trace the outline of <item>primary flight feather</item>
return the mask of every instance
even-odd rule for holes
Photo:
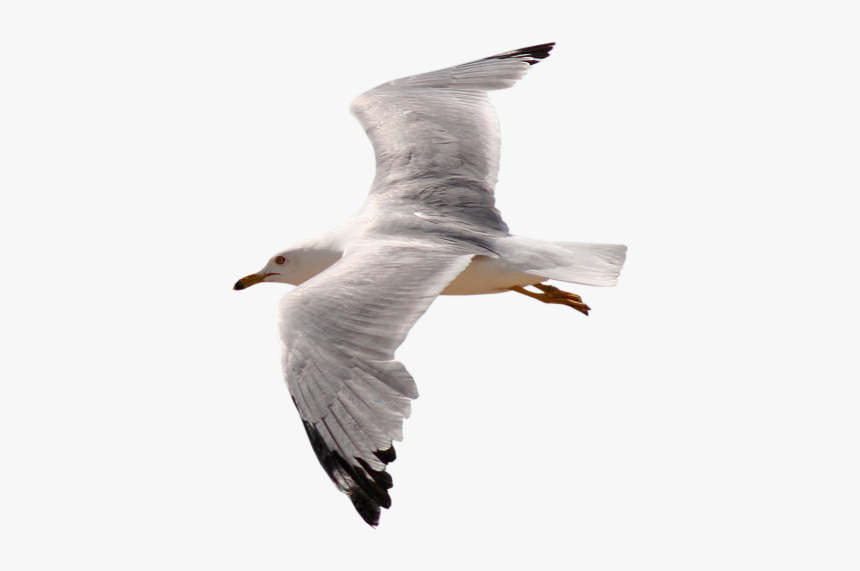
[[[410,415],[410,400],[419,396],[413,378],[393,355],[409,331],[439,294],[466,295],[515,291],[546,303],[564,304],[588,315],[589,308],[579,296],[542,283],[550,279],[595,286],[614,286],[625,259],[626,246],[618,245],[536,241],[511,235],[494,204],[493,193],[499,166],[500,136],[495,112],[486,92],[513,86],[532,66],[548,56],[554,45],[550,43],[508,52],[450,68],[391,81],[359,95],[350,106],[374,147],[377,171],[365,204],[356,216],[332,230],[292,246],[272,257],[262,270],[238,280],[234,288],[240,290],[260,282],[281,282],[300,286],[283,296],[279,309],[279,330],[282,348],[282,367],[291,395],[317,457],[337,488],[348,495],[361,517],[372,526],[379,524],[380,508],[390,508],[392,480],[385,466],[396,458],[392,442],[402,440],[402,423]]]

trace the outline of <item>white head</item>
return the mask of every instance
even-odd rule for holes
[[[280,252],[270,259],[263,269],[256,273],[244,277],[235,283],[233,290],[241,290],[261,282],[274,282],[298,285],[306,281],[329,267],[341,257],[341,252],[337,252],[313,246],[307,243],[300,243]]]

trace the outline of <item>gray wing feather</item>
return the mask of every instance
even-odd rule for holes
[[[415,382],[402,364],[394,360],[394,353],[414,324],[436,297],[469,263],[473,254],[466,250],[435,244],[408,244],[400,242],[374,242],[353,247],[331,268],[284,296],[279,309],[279,329],[282,346],[282,365],[289,389],[318,458],[336,486],[349,496],[360,515],[372,526],[378,523],[380,507],[390,507],[389,489],[393,482],[384,467],[395,458],[392,440],[402,440],[402,422],[410,413],[410,400],[419,396]]]
[[[475,230],[507,232],[507,227],[494,206],[493,192],[499,168],[500,138],[497,116],[487,96],[487,91],[512,87],[533,64],[548,56],[554,44],[545,44],[502,54],[441,70],[391,81],[362,94],[352,102],[350,109],[363,126],[374,148],[376,159],[376,174],[370,195],[383,201],[387,209],[401,208],[413,212],[417,211],[432,221],[450,220]]]

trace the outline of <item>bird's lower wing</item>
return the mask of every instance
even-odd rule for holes
[[[410,415],[410,400],[418,397],[415,381],[402,365],[392,357],[410,329],[438,295],[470,263],[473,253],[436,244],[408,244],[400,242],[371,242],[349,249],[341,260],[326,271],[284,296],[279,309],[279,328],[282,345],[282,365],[289,389],[318,459],[336,486],[349,496],[362,518],[371,525],[378,525],[380,507],[389,508],[391,501],[387,490],[393,485],[385,466],[396,458],[392,441],[402,439],[402,421]]]

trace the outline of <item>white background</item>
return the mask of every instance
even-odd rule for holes
[[[0,9],[2,306],[0,425],[0,566],[4,569],[745,569],[857,569],[860,564],[858,312],[858,19],[849,2],[459,2],[321,4],[274,2],[8,2]],[[504,134],[498,205],[515,234],[547,239],[626,243],[630,252],[618,288],[571,287],[594,309],[590,317],[514,295],[438,299],[398,352],[421,388],[391,472],[393,504],[376,531],[365,525],[319,467],[281,379],[274,310],[286,287],[267,283],[238,293],[230,287],[284,246],[338,224],[359,209],[372,177],[372,149],[346,107],[353,96],[384,81],[546,41],[557,41],[557,49],[513,89],[493,94]]]

